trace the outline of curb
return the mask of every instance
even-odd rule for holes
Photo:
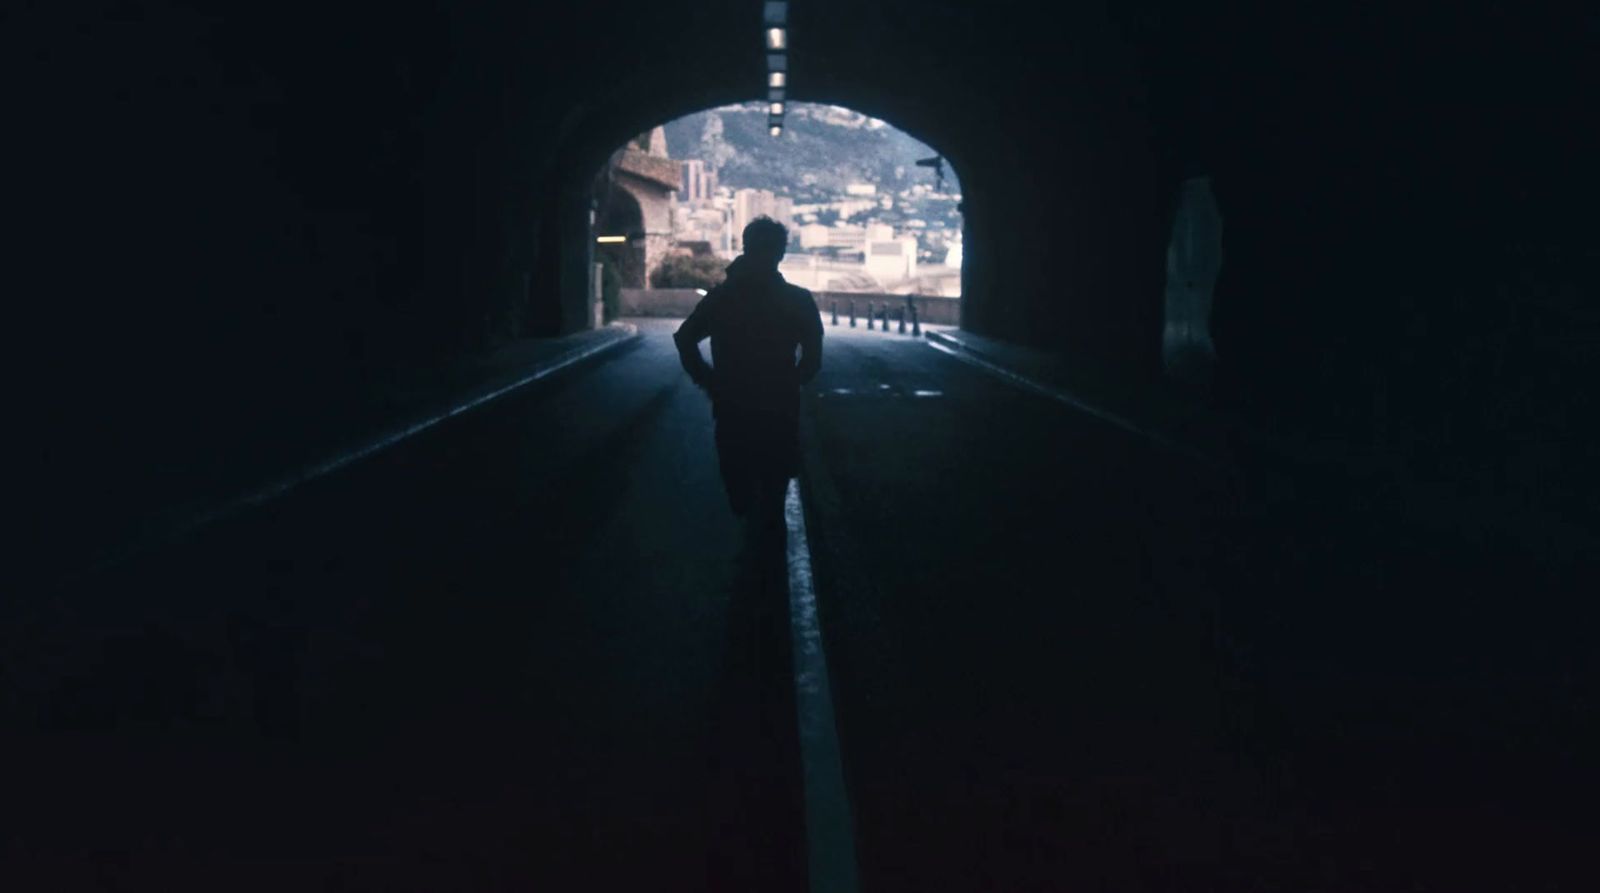
[[[352,448],[343,449],[328,458],[302,467],[178,521],[168,523],[76,572],[68,572],[57,579],[58,585],[102,572],[162,545],[173,542],[213,524],[236,516],[266,504],[305,484],[350,467],[455,418],[471,413],[527,387],[635,342],[640,338],[638,327],[632,324],[612,322],[606,326],[615,333],[597,342],[563,354],[509,383],[478,394],[409,424],[393,428]]]

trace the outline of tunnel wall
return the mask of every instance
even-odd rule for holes
[[[1468,4],[1327,8],[1315,14],[1262,4],[1235,5],[1224,14],[1172,8],[1143,41],[1162,143],[1186,169],[1211,175],[1224,222],[1223,261],[1213,312],[1219,400],[1224,409],[1354,461],[1358,474],[1389,475],[1512,513],[1535,509],[1595,522],[1594,399],[1576,383],[1600,376],[1600,318],[1596,312],[1596,135],[1573,117],[1595,85],[1594,67],[1582,64],[1582,22],[1553,8]]]
[[[1304,438],[1376,454],[1482,491],[1514,490],[1575,508],[1594,503],[1594,400],[1580,383],[1595,380],[1595,136],[1587,124],[1594,77],[1583,43],[1594,21],[1492,4],[1349,6],[1313,10],[1268,3],[1065,5],[1043,18],[1034,4],[816,3],[792,8],[792,100],[839,103],[884,118],[940,150],[962,177],[966,231],[962,323],[975,331],[1073,355],[1111,375],[1159,384],[1163,270],[1173,199],[1186,176],[1210,175],[1227,232],[1213,315],[1219,407]],[[20,365],[40,382],[19,401],[36,547],[222,486],[242,455],[313,440],[347,407],[380,395],[397,370],[450,362],[514,337],[561,333],[587,324],[590,184],[609,152],[632,134],[690,111],[760,95],[759,6],[617,2],[610,5],[287,3],[23,3],[9,16],[4,59],[15,159],[12,216],[23,223],[13,274]]]

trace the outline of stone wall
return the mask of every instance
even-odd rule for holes
[[[687,317],[702,297],[698,290],[685,288],[672,289],[624,288],[621,292],[620,299],[621,315],[626,316],[681,318]]]
[[[621,291],[621,312],[623,316],[682,318],[690,313],[702,296],[694,289],[655,289],[625,288]],[[876,311],[888,304],[891,322],[897,320],[896,313],[906,307],[906,296],[864,293],[813,292],[818,308],[825,318],[830,318],[836,307],[841,319],[846,319],[852,301],[859,319],[864,321],[869,303]],[[960,298],[915,296],[920,322],[944,325],[958,325],[960,321]]]

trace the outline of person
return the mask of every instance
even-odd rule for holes
[[[684,370],[711,398],[720,471],[732,512],[759,530],[781,529],[785,491],[789,480],[797,474],[799,450],[798,425],[800,388],[820,370],[823,330],[819,311],[809,291],[787,283],[777,269],[788,243],[788,230],[781,224],[763,215],[743,229],[744,253],[728,267],[725,281],[705,295],[674,335]],[[698,343],[711,339],[711,364],[702,356]]]

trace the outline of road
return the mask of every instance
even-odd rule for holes
[[[1593,729],[1592,607],[1571,597],[1588,557],[1453,529],[1421,529],[1384,507],[1333,508],[1185,457],[1002,383],[909,337],[828,327],[823,373],[805,395],[803,501],[861,890],[1466,889],[1539,870],[1576,878],[1595,777],[1576,742]],[[749,551],[722,500],[705,401],[678,370],[665,323],[645,321],[642,342],[619,356],[499,402],[172,547],[43,599],[14,599],[4,608],[8,822],[1,876],[8,889],[453,890],[543,889],[806,890],[805,794],[783,557]]]

